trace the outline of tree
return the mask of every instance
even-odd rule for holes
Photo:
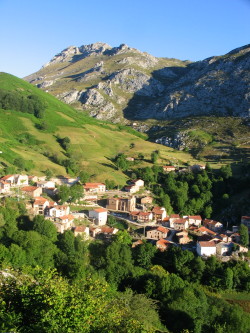
[[[225,280],[224,278],[225,288],[228,289],[232,289],[233,285],[233,281],[234,275],[232,269],[228,268],[225,271]]]
[[[57,230],[53,223],[49,220],[47,220],[41,215],[36,215],[33,221],[33,230],[38,232],[40,234],[45,236],[53,242],[55,242],[57,239]]]
[[[223,178],[226,179],[230,179],[228,178],[232,177],[232,170],[231,165],[225,165],[227,166],[223,166],[220,168],[220,172]]]
[[[83,186],[79,184],[74,184],[74,185],[70,187],[70,200],[71,202],[75,202],[83,197]]]
[[[126,156],[123,154],[118,154],[115,158],[115,163],[118,169],[120,169],[124,171],[126,171],[128,168],[129,164],[127,160],[126,161]]]
[[[248,229],[244,224],[240,224],[239,228],[239,232],[240,236],[241,236],[240,241],[243,246],[248,246],[249,242],[249,236]]]
[[[105,182],[106,188],[109,190],[114,189],[116,185],[115,181],[114,180],[106,179]]]
[[[173,210],[170,200],[170,198],[168,194],[164,194],[161,196],[162,206],[165,207],[166,211],[168,215],[172,214]]]
[[[151,153],[151,160],[154,165],[157,161],[159,157],[159,156],[158,152],[155,151]]]
[[[156,247],[151,244],[151,243],[144,242],[144,243],[137,246],[133,249],[133,257],[135,261],[135,264],[143,268],[148,269],[149,269],[152,264],[152,260],[156,252]]]
[[[58,193],[57,195],[59,200],[63,203],[69,200],[70,196],[70,189],[69,187],[65,185],[61,185],[58,189]]]
[[[53,175],[53,171],[52,173],[51,169],[46,169],[44,172],[46,176],[46,180],[50,180]]]
[[[138,159],[143,160],[144,159],[144,155],[142,153],[138,153]]]
[[[90,176],[87,172],[82,170],[79,175],[79,179],[82,184],[84,184],[88,182],[90,178]]]

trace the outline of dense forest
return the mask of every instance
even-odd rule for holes
[[[158,203],[166,208],[169,215],[173,212],[183,215],[195,215],[199,214],[204,218],[221,219],[225,224],[228,223],[228,227],[234,224],[238,224],[242,215],[249,214],[249,210],[250,194],[249,190],[250,186],[250,164],[241,165],[241,170],[234,173],[230,165],[223,166],[217,170],[212,169],[208,164],[206,169],[198,172],[171,172],[167,174],[163,172],[161,166],[155,165],[152,167],[141,168],[134,171],[136,177],[142,178],[145,182],[147,187],[151,189],[154,194],[158,199]]]
[[[250,292],[250,269],[247,263],[241,260],[222,262],[213,257],[204,261],[192,252],[173,247],[165,252],[159,252],[151,243],[145,243],[132,248],[132,238],[127,231],[120,231],[109,241],[85,241],[79,236],[75,237],[72,231],[67,231],[62,234],[58,234],[53,224],[41,216],[30,219],[27,215],[24,205],[12,199],[5,199],[0,208],[0,260],[2,268],[0,302],[0,332],[8,331],[21,332],[170,332],[212,332],[236,332],[249,333],[250,317],[240,306],[228,304],[219,294],[224,290]]]

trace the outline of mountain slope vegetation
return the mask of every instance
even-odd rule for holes
[[[57,175],[76,174],[81,170],[88,172],[93,179],[102,181],[109,178],[114,180],[119,184],[123,184],[126,179],[125,174],[116,168],[112,161],[119,152],[135,158],[140,153],[144,155],[144,160],[139,163],[146,166],[151,164],[150,157],[152,152],[160,149],[161,163],[169,163],[170,159],[180,160],[182,164],[193,159],[189,154],[183,152],[177,155],[173,149],[157,145],[145,140],[146,136],[132,129],[132,128],[96,120],[84,114],[61,102],[51,95],[24,81],[6,73],[0,73],[0,90],[4,93],[8,92],[25,100],[34,95],[45,106],[42,117],[38,118],[32,113],[8,109],[5,102],[1,104],[0,119],[0,159],[2,168],[16,166],[32,173],[42,173],[47,169],[51,169],[53,173]],[[67,137],[71,143],[67,149],[60,144],[61,139]]]

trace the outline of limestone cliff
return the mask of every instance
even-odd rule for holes
[[[72,46],[59,53],[39,71],[27,77],[26,80],[51,93],[67,103],[73,104],[76,108],[88,112],[91,116],[101,119],[110,120],[114,122],[128,122],[135,119],[156,119],[160,120],[202,115],[234,116],[245,117],[250,117],[250,45],[236,49],[222,56],[216,56],[197,62],[191,62],[165,58],[157,58],[123,44],[118,47],[112,47],[104,43],[95,43],[78,47]]]

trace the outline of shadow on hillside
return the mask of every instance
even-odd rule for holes
[[[216,147],[216,151],[215,154],[206,155],[204,156],[208,162],[211,161],[217,160],[226,163],[226,162],[230,163],[237,162],[247,163],[250,162],[250,148],[246,147],[238,148],[233,148],[230,146],[226,146],[227,152],[224,152],[225,148],[225,146],[220,146],[222,147]]]
[[[140,120],[154,118],[158,118],[154,115],[150,116],[149,114],[150,106],[159,104],[159,99],[168,95],[168,91],[171,92],[170,86],[180,79],[179,78],[186,74],[189,70],[189,64],[185,67],[179,67],[175,66],[169,67],[165,67],[161,69],[156,70],[152,72],[152,78],[149,79],[147,83],[142,86],[133,96],[128,103],[127,107],[123,110],[123,114],[126,119],[131,120]],[[161,86],[160,85],[158,89],[156,86],[156,80],[157,80]],[[147,92],[151,92],[150,96],[145,95]],[[161,90],[162,85],[165,89]]]
[[[114,169],[112,170],[117,170],[117,169],[113,164],[109,163],[99,163],[99,164],[104,166],[107,167]]]

